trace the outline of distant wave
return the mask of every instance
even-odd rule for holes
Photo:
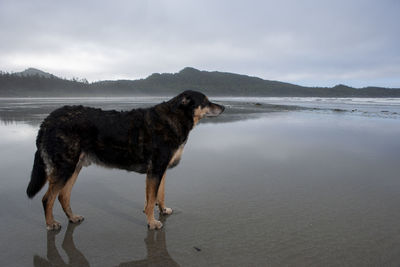
[[[400,119],[400,98],[331,98],[309,97],[229,97],[221,97],[216,99],[223,102],[230,102],[243,103],[247,102],[258,103],[262,105],[277,105],[276,107],[277,111],[284,110],[288,106],[297,107],[297,110],[303,110],[319,112],[347,112],[356,115],[371,116]]]

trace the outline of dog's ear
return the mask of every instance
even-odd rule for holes
[[[184,94],[176,98],[176,99],[173,103],[172,110],[175,111],[180,109],[184,109],[188,107],[190,105],[191,101],[190,97]]]
[[[181,100],[181,104],[185,106],[186,106],[190,103],[190,99],[186,96],[183,96]]]

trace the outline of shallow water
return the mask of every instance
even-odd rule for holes
[[[311,110],[312,112],[327,113],[338,112],[347,113],[347,115],[387,118],[400,119],[400,98],[332,98],[310,97],[249,97],[245,98],[239,97],[219,97],[218,100],[223,101],[232,101],[236,103],[243,103],[250,102],[270,105],[275,104],[283,106],[300,107],[304,110]]]
[[[236,104],[225,114],[229,119],[200,124],[192,131],[180,165],[167,173],[166,188],[166,204],[174,209],[174,214],[161,218],[165,227],[159,231],[147,231],[143,208],[145,176],[120,170],[112,170],[94,166],[83,169],[73,190],[71,203],[74,211],[85,216],[85,221],[79,225],[69,225],[58,202],[54,208],[55,218],[61,222],[63,227],[59,233],[46,232],[40,198],[44,193],[44,188],[32,201],[26,197],[25,192],[33,161],[34,145],[39,119],[53,106],[63,104],[50,102],[26,109],[22,106],[5,111],[5,105],[0,103],[0,159],[0,217],[0,266],[141,266],[145,265],[174,266],[375,266],[398,266],[400,262],[400,161],[400,119],[358,116],[347,113],[322,113],[300,108],[293,109],[263,105],[263,113],[253,104]],[[114,102],[106,104],[100,101],[94,105],[123,109],[134,103]],[[146,103],[137,103],[134,105],[150,105],[152,100]],[[13,111],[17,114],[14,119],[10,119]],[[243,107],[244,113],[239,112],[237,107]]]

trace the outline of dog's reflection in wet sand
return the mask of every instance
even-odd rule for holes
[[[122,263],[117,266],[123,267],[138,266],[163,266],[167,267],[172,266],[181,266],[172,259],[168,252],[166,244],[166,236],[165,229],[162,229],[158,231],[148,230],[147,236],[144,240],[146,245],[147,251],[147,258],[140,260],[136,260]],[[166,220],[166,216],[160,216],[160,220],[163,224]]]
[[[63,250],[66,252],[69,261],[66,264],[58,251],[56,246],[55,239],[56,235],[60,232],[50,231],[47,232],[47,260],[37,255],[34,256],[33,262],[35,267],[50,266],[90,266],[89,262],[85,257],[76,247],[73,240],[73,235],[74,229],[80,224],[75,224],[69,223],[67,229],[65,233],[64,238],[62,245]]]
[[[90,266],[89,262],[81,252],[76,248],[73,238],[74,229],[80,224],[69,223],[65,233],[62,245],[63,250],[66,252],[68,259],[68,263],[65,263],[56,246],[55,238],[59,231],[47,231],[47,259],[46,259],[35,254],[33,261],[35,267],[52,266]],[[166,234],[164,229],[158,231],[152,230],[148,230],[146,239],[144,239],[147,250],[147,257],[144,259],[120,263],[118,266],[180,266],[172,259],[167,250],[166,243]],[[166,221],[164,216],[160,218],[162,222]]]

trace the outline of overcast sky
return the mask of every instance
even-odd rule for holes
[[[373,85],[400,88],[400,0],[307,0],[253,1],[183,0],[179,1],[169,0],[160,1],[146,0],[108,1],[0,0],[0,70],[12,72],[21,71],[29,67],[35,67],[62,77],[70,78],[75,77],[86,78],[90,81],[110,79],[129,79],[144,78],[153,73],[176,72],[187,66],[210,71],[226,71],[311,86],[331,86],[341,83],[358,87]]]

